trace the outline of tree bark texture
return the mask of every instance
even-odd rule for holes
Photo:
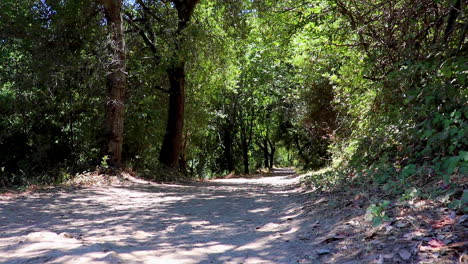
[[[226,126],[224,129],[223,139],[224,143],[224,156],[226,169],[230,172],[234,171],[235,170],[234,166],[233,147],[233,139],[232,130],[233,130],[232,126]]]
[[[270,165],[269,159],[269,155],[267,141],[265,138],[263,141],[262,147],[264,156],[264,166],[265,168],[269,168],[269,163]]]
[[[274,165],[274,156],[276,149],[274,142],[272,140],[268,139],[267,141],[269,146],[270,146],[269,159],[270,162],[268,167],[270,168],[268,169],[272,169]]]
[[[166,130],[159,158],[159,161],[166,166],[170,168],[177,169],[179,166],[179,158],[181,151],[183,138],[185,103],[185,60],[177,58],[184,40],[183,41],[182,31],[187,27],[195,7],[199,0],[172,0],[173,3],[177,11],[178,17],[178,26],[175,35],[175,48],[173,65],[165,72],[167,72],[170,84],[170,93],[168,115]]]
[[[122,153],[124,125],[126,82],[126,59],[124,35],[121,10],[122,6],[121,0],[101,0],[104,9],[107,22],[107,26],[109,31],[108,48],[109,56],[111,60],[107,66],[108,70],[106,80],[107,97],[105,103],[106,120],[105,121],[105,137],[107,144],[106,155],[108,155],[108,164],[113,167],[117,168],[121,167],[122,159]]]
[[[167,125],[159,160],[163,164],[171,168],[178,168],[183,138],[184,121],[185,101],[185,72],[183,66],[167,70],[170,84],[170,92]]]

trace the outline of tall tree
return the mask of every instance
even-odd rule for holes
[[[168,115],[165,137],[164,137],[159,159],[161,163],[170,168],[178,168],[179,164],[179,158],[183,142],[184,117],[185,107],[185,61],[180,54],[181,48],[184,43],[183,33],[182,31],[187,28],[194,10],[199,0],[174,0],[172,1],[177,11],[178,23],[174,38],[175,39],[174,44],[175,51],[172,60],[172,64],[168,67],[167,71],[170,87],[170,91]]]
[[[123,142],[125,105],[126,81],[127,76],[126,71],[126,57],[122,13],[122,0],[100,0],[104,8],[109,33],[108,44],[108,50],[111,61],[107,64],[108,70],[106,80],[107,96],[105,106],[106,110],[105,131],[105,136],[107,143],[106,153],[108,156],[108,164],[117,168],[121,166],[122,158],[122,148]]]

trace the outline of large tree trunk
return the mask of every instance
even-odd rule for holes
[[[106,155],[108,155],[108,164],[113,167],[119,168],[121,166],[123,139],[125,105],[124,107],[126,88],[126,60],[124,34],[121,11],[122,4],[120,0],[100,0],[104,8],[109,32],[108,49],[111,60],[108,65],[108,71],[106,81],[107,95],[105,107],[106,109],[105,132],[105,136],[107,143]]]
[[[172,0],[173,3],[177,11],[178,17],[178,26],[174,36],[175,40],[175,49],[173,61],[173,66],[168,69],[167,72],[170,84],[170,92],[168,116],[166,130],[159,158],[159,161],[166,166],[170,168],[177,169],[179,166],[179,154],[180,156],[183,137],[184,121],[185,99],[185,61],[179,57],[180,50],[184,40],[183,41],[182,31],[187,27],[195,7],[199,0]]]
[[[171,168],[178,168],[183,138],[184,120],[185,96],[185,76],[184,65],[171,69],[167,71],[170,83],[170,93],[167,126],[159,159],[161,163]]]

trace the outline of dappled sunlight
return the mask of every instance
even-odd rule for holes
[[[266,208],[261,208],[250,210],[247,212],[252,213],[267,212],[271,210],[271,208],[269,207],[264,207]]]
[[[304,242],[297,239],[299,233],[303,233],[311,225],[301,214],[301,206],[298,199],[302,197],[296,186],[298,179],[284,176],[271,176],[265,178],[216,180],[209,182],[197,182],[181,185],[132,183],[128,185],[86,188],[65,192],[47,193],[0,202],[0,211],[5,212],[19,212],[3,218],[5,224],[0,227],[0,252],[9,252],[0,256],[0,262],[27,260],[31,257],[37,258],[37,264],[46,259],[58,263],[113,263],[118,262],[169,263],[285,263],[292,259],[301,257]],[[36,237],[36,240],[24,240],[29,236]]]

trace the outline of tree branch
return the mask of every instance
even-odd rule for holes
[[[170,90],[163,88],[160,86],[154,86],[153,88],[157,90],[159,90],[165,93],[169,94],[172,92]]]
[[[149,47],[154,54],[157,54],[157,50],[156,46],[149,38],[146,34],[146,33],[145,29],[144,29],[134,21],[132,16],[130,13],[126,12],[124,18],[124,19],[137,29],[138,32],[147,46]]]

